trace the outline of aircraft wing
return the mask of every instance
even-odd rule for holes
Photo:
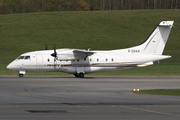
[[[84,50],[77,49],[73,50],[73,51],[75,58],[84,58],[85,59],[89,56],[93,55],[95,52]]]
[[[87,56],[90,56],[96,52],[94,52],[83,50],[76,49],[72,51],[74,52],[73,53],[77,54],[75,53],[85,55]]]

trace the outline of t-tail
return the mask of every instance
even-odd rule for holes
[[[163,52],[167,41],[172,27],[174,22],[175,21],[163,21],[159,23],[152,32],[146,40],[138,46],[130,48],[131,49],[138,49],[140,53],[145,54],[162,55]]]

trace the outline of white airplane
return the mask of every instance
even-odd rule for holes
[[[64,72],[68,73],[73,74],[77,77],[83,78],[85,74],[94,72],[105,71],[109,71],[122,70],[131,68],[136,67],[141,67],[151,65],[153,64],[153,62],[165,59],[172,57],[167,55],[162,55],[165,45],[168,39],[169,34],[174,22],[175,21],[161,21],[155,28],[150,35],[144,42],[137,46],[128,48],[126,49],[122,49],[106,51],[94,51],[78,49],[56,49],[54,46],[54,50],[49,50],[37,51],[25,53],[21,55],[7,66],[8,69],[12,70],[19,71],[19,77],[23,77],[24,74],[29,71],[35,71],[33,72],[40,71]]]

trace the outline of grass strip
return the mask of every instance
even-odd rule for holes
[[[156,95],[167,95],[176,96],[180,96],[180,89],[156,89],[154,90],[144,90],[136,91],[133,93],[139,94],[143,94]]]

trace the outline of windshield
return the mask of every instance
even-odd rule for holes
[[[21,56],[17,58],[19,60],[24,58],[26,56]]]
[[[19,60],[24,59],[28,60],[26,59],[30,59],[30,56],[21,56],[17,58]]]
[[[25,56],[24,59],[30,59],[30,56]]]

